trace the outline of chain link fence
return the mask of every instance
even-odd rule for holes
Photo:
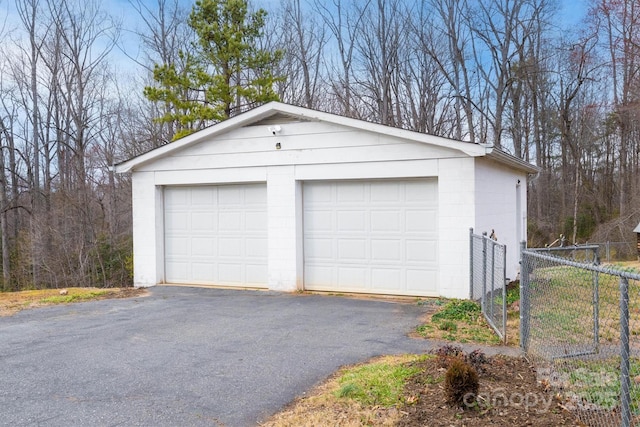
[[[601,243],[588,243],[592,245],[598,245],[601,258],[602,261],[607,263],[625,261],[637,259],[637,249],[636,242],[615,242],[608,241]]]
[[[603,242],[589,242],[579,245],[568,245],[563,235],[554,242],[561,246],[553,246],[536,249],[537,250],[548,250],[550,251],[563,250],[576,253],[584,253],[585,255],[588,253],[581,252],[584,247],[597,247],[599,258],[602,262],[610,263],[634,260],[638,257],[636,242],[613,242],[609,241]]]
[[[539,382],[557,392],[563,407],[574,412],[578,419],[587,426],[640,426],[640,274],[633,272],[599,265],[598,246],[584,246],[580,248],[529,249],[521,248],[520,333],[521,345],[527,356],[535,363]]]
[[[506,246],[501,244],[490,238],[486,234],[480,235],[474,234],[473,229],[470,230],[470,298],[480,302],[483,315],[488,323],[502,340],[506,343],[507,313],[506,274]]]

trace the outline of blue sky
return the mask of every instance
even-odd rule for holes
[[[587,0],[560,0],[560,17],[564,24],[568,26],[578,25],[582,19],[586,16],[586,12],[588,8]]]

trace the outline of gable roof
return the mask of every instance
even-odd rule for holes
[[[487,156],[498,162],[519,170],[529,173],[537,173],[539,168],[489,145],[459,141],[418,132],[406,130],[310,109],[277,102],[270,102],[194,133],[185,137],[115,165],[114,170],[119,173],[129,172],[136,167],[164,157],[172,153],[230,131],[241,127],[274,123],[278,121],[312,121],[325,122],[400,138],[407,140],[456,150],[462,152],[471,157]]]

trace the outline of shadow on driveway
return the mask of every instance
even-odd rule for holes
[[[108,300],[23,311],[11,317],[0,318],[0,425],[204,425],[251,426],[266,418],[342,366],[363,361],[376,355],[421,352],[431,349],[430,342],[410,339],[406,336],[418,323],[426,309],[418,305],[314,295],[297,295],[258,291],[242,291],[181,287],[153,287],[149,296],[122,300]]]

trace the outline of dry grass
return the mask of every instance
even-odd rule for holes
[[[146,291],[142,289],[126,288],[110,288],[106,289],[98,288],[68,288],[64,289],[55,289],[33,290],[14,292],[0,292],[0,316],[10,316],[22,310],[52,305],[113,298],[122,298],[145,295]]]
[[[340,379],[346,372],[355,367],[346,367],[341,369],[326,381],[303,396],[298,398],[285,409],[260,425],[267,427],[284,427],[289,426],[324,427],[330,419],[331,425],[338,425],[348,427],[358,427],[364,425],[389,426],[396,425],[402,414],[398,407],[368,406],[364,405],[353,399],[336,397],[336,392],[341,388]],[[400,356],[386,356],[375,359],[366,363],[386,364],[396,366],[418,360],[422,356],[410,355],[402,355]]]

